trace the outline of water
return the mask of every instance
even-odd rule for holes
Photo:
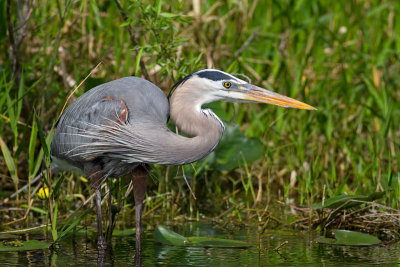
[[[400,263],[400,245],[396,244],[388,246],[358,247],[332,246],[319,244],[314,241],[317,236],[315,232],[283,231],[270,231],[266,230],[264,234],[258,235],[257,228],[249,227],[229,232],[215,225],[200,223],[189,223],[182,226],[169,228],[186,236],[207,236],[229,238],[246,241],[254,245],[248,249],[200,248],[176,247],[154,243],[151,230],[145,230],[143,241],[143,255],[142,260],[143,266],[224,266],[228,267],[243,266],[334,266],[340,265],[353,266],[384,265],[396,265]],[[0,266],[97,266],[97,258],[96,241],[93,235],[80,234],[71,237],[61,243],[61,247],[54,251],[49,250],[21,252],[0,252]],[[134,256],[135,252],[135,236],[114,237],[112,241],[112,249],[107,251],[106,266],[135,266]],[[24,235],[22,239],[44,239],[41,233]],[[287,244],[282,246],[278,253],[273,250],[287,240]]]

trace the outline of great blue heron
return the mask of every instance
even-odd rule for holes
[[[134,190],[136,230],[136,251],[141,251],[141,222],[142,206],[148,181],[148,172],[144,164],[181,165],[190,163],[200,160],[212,152],[220,140],[224,130],[223,122],[209,109],[202,109],[203,104],[217,101],[240,102],[257,102],[273,104],[278,106],[312,110],[314,108],[297,100],[260,88],[222,71],[211,69],[204,69],[189,75],[173,86],[174,91],[170,98],[170,105],[166,96],[157,86],[146,80],[135,77],[126,77],[97,86],[81,96],[66,109],[56,124],[56,130],[51,146],[52,170],[73,170],[81,172],[89,178],[91,186],[95,191],[96,201],[98,236],[98,249],[104,249],[106,245],[102,229],[101,200],[100,184],[108,177],[120,177],[131,173]],[[185,137],[170,131],[166,125],[169,115],[176,126],[189,137]]]

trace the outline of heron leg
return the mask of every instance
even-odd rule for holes
[[[102,222],[101,202],[101,196],[100,187],[99,187],[95,189],[96,201],[97,222],[98,241],[97,246],[98,244],[98,250],[100,251],[104,251],[106,248],[106,243],[103,235]]]
[[[89,162],[84,165],[84,172],[89,174],[89,179],[91,188],[95,190],[96,209],[97,217],[97,227],[98,239],[97,243],[99,256],[98,255],[98,259],[104,258],[106,248],[106,244],[105,239],[103,235],[102,218],[101,201],[101,183],[103,179],[102,171],[100,165],[95,162]]]
[[[107,243],[111,242],[112,233],[114,224],[114,220],[112,202],[112,197],[111,184],[110,179],[107,179],[108,189],[109,189],[108,198],[108,208],[109,224],[107,228],[106,235],[106,241]]]
[[[110,180],[108,180],[109,190],[108,206],[109,208],[109,224],[106,233],[106,242],[109,243],[111,242],[112,234],[116,224],[116,218],[120,211],[122,206],[122,204],[121,200],[119,205],[112,205],[112,199],[111,184]],[[117,181],[114,189],[117,195],[118,195],[119,190],[118,181]]]
[[[141,219],[143,207],[143,201],[145,197],[146,189],[147,187],[149,174],[145,166],[140,165],[135,168],[132,174],[132,180],[134,193],[135,203],[135,213],[136,235],[136,258],[140,260],[141,252],[141,234],[142,230],[141,223]]]
[[[109,224],[106,235],[107,237],[106,239],[108,243],[109,242],[111,241],[112,232],[113,228],[112,208],[112,200],[111,183],[109,179],[107,180],[109,192],[108,199],[109,223]]]

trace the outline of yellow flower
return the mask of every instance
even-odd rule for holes
[[[37,195],[40,199],[45,200],[43,199],[48,199],[49,197],[49,188],[47,186],[43,186],[45,187],[40,188],[38,192],[37,191]]]

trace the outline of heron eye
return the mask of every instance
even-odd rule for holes
[[[224,82],[224,87],[226,88],[230,88],[231,86],[231,82]]]

